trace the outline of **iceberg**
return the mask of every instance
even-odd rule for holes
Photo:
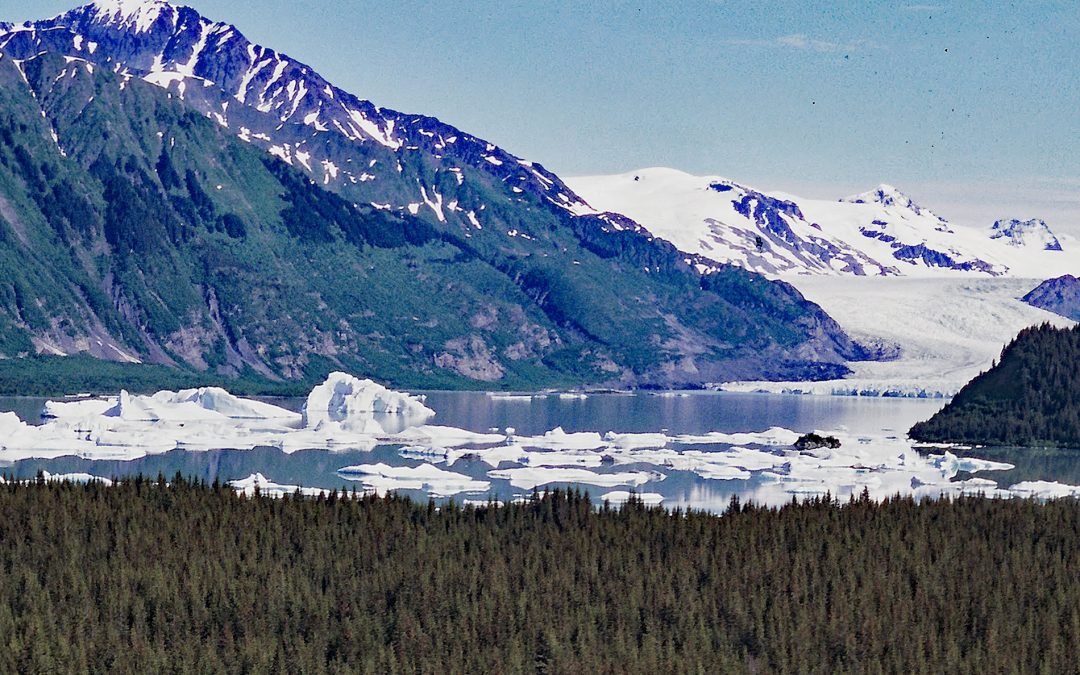
[[[394,415],[411,420],[425,420],[435,415],[435,411],[427,407],[420,398],[391,390],[368,379],[360,379],[345,373],[335,372],[329,375],[326,381],[311,391],[303,408],[301,424],[306,428],[320,428],[331,423],[339,425],[342,429],[367,433],[381,433],[382,429],[373,423],[375,414]]]
[[[574,483],[607,487],[627,485],[636,486],[652,481],[662,480],[667,477],[657,472],[598,473],[585,469],[571,468],[526,467],[488,471],[488,477],[508,480],[513,487],[527,490],[553,483]]]
[[[84,483],[96,482],[108,486],[112,485],[113,481],[109,479],[85,473],[50,474],[48,471],[42,471],[42,476],[45,481],[50,482],[61,482]]]
[[[1051,499],[1080,496],[1080,486],[1075,486],[1049,481],[1026,481],[1015,484],[1008,488],[1008,492],[1021,497],[1032,497],[1040,499]]]
[[[229,481],[228,484],[235,489],[237,493],[249,496],[254,496],[257,488],[259,494],[263,496],[280,497],[287,495],[292,495],[298,492],[305,496],[318,496],[328,494],[330,490],[319,488],[308,488],[292,485],[283,485],[272,482],[261,473],[250,474],[247,478]]]
[[[289,423],[298,422],[300,418],[298,414],[273,405],[235,396],[223,389],[214,387],[178,391],[161,391],[151,396],[134,396],[122,390],[116,403],[100,415],[108,417],[115,417],[128,421],[173,421],[177,422],[239,420],[279,420]],[[80,409],[93,410],[90,406],[84,404]]]
[[[635,493],[628,491],[612,491],[600,496],[600,500],[608,502],[614,505],[621,505],[626,503],[632,497],[636,498],[646,505],[651,506],[655,506],[661,504],[664,500],[663,495],[656,493]]]
[[[365,487],[381,495],[393,490],[417,490],[426,491],[432,497],[450,497],[460,493],[486,492],[490,487],[489,481],[475,480],[465,475],[440,469],[430,464],[424,464],[414,467],[394,467],[383,463],[342,467],[336,473],[344,479],[360,481]]]

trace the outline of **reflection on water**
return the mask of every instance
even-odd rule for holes
[[[554,395],[504,397],[472,392],[427,392],[427,405],[439,413],[431,423],[481,432],[514,427],[518,435],[539,435],[558,426],[569,432],[583,431],[633,433],[703,434],[712,431],[735,433],[782,427],[798,431],[846,429],[852,433],[903,437],[912,423],[929,417],[945,403],[939,400],[885,399],[702,392],[627,395],[594,394],[581,399]],[[393,466],[417,466],[423,462],[401,458],[395,446],[381,446],[369,451],[306,450],[290,454],[271,448],[192,452],[176,450],[131,461],[97,461],[68,457],[52,460],[25,460],[3,470],[19,478],[32,478],[40,469],[54,474],[87,473],[108,478],[139,474],[170,477],[177,473],[211,482],[237,480],[259,472],[275,483],[311,487],[360,489],[359,485],[336,474],[337,470],[350,465],[384,463]],[[668,507],[723,510],[735,493],[745,500],[761,494],[762,484],[756,480],[707,480],[692,472],[660,467],[667,479],[639,486],[638,491],[662,493]],[[488,475],[492,467],[477,461],[458,461],[451,470],[492,484],[490,495],[503,501],[529,493]],[[44,399],[0,399],[0,410],[15,412],[27,422],[37,423]],[[1025,470],[1033,475],[1065,464],[1064,458],[1046,457]],[[656,470],[657,466],[645,464],[600,468],[598,472]],[[299,411],[304,399],[275,399],[273,404]],[[585,487],[594,498],[620,488]],[[485,499],[486,494],[468,494],[460,498]],[[409,494],[426,500],[426,493],[416,492]]]
[[[1009,471],[995,472],[992,477],[999,482],[999,486],[1006,486],[1022,482],[1046,480],[1071,485],[1080,485],[1080,449],[1004,447],[1006,448],[981,448],[966,453],[980,458],[1013,464],[1015,468]]]

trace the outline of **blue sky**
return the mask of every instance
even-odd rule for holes
[[[1008,3],[822,2],[696,0],[577,2],[568,1],[428,2],[189,0],[207,18],[232,22],[250,38],[309,64],[338,85],[386,107],[433,115],[566,175],[620,172],[650,166],[668,166],[699,174],[719,174],[755,186],[820,197],[840,197],[888,181],[948,218],[983,226],[1002,216],[1043,217],[1057,230],[1080,232],[1080,9],[1073,1]],[[16,20],[54,15],[78,3],[43,0],[33,4],[0,0],[0,18]]]

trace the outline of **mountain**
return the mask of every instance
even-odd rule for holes
[[[272,379],[316,378],[342,368],[400,385],[528,387],[607,382],[629,386],[691,386],[731,378],[795,379],[839,376],[847,361],[868,356],[819,308],[788,285],[685,254],[624,216],[592,210],[553,173],[433,118],[390,111],[336,88],[299,61],[247,41],[237,29],[157,0],[102,0],[44,21],[8,26],[0,36],[0,356],[86,352],[102,358],[163,364],[231,376],[250,374]]]
[[[991,228],[990,238],[1003,241],[1014,247],[1032,247],[1048,251],[1062,251],[1061,243],[1043,220],[1039,219],[1032,219],[1024,221],[1013,219],[996,221]]]
[[[1000,361],[991,369],[975,378],[956,395],[951,402],[929,420],[916,424],[910,431],[910,436],[918,441],[968,443],[985,445],[1054,446],[1080,448],[1080,326],[1064,329],[1043,325],[1023,330],[1002,352]]]
[[[1035,307],[1046,310],[1075,321],[1080,321],[1080,279],[1072,275],[1065,275],[1060,277],[1049,279],[1045,281],[1022,298],[1024,302]]]
[[[917,203],[893,186],[882,185],[872,191],[835,201],[807,199],[780,193],[766,193],[720,177],[698,177],[670,169],[653,168],[619,175],[572,178],[567,182],[594,207],[625,214],[684,251],[774,276],[829,275],[879,276],[934,276],[959,272],[988,276],[1045,276],[1048,270],[1066,270],[1077,265],[1043,221],[998,223],[990,237],[982,231],[953,224]]]

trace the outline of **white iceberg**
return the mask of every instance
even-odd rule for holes
[[[208,387],[197,389],[190,389],[177,392],[161,391],[151,396],[135,396],[123,390],[113,406],[100,414],[106,417],[114,417],[127,421],[144,421],[149,422],[166,421],[175,422],[241,420],[278,420],[295,423],[301,418],[298,414],[279,407],[253,400],[239,398],[220,388]],[[87,410],[90,406],[84,404],[80,409]]]
[[[399,490],[415,490],[426,491],[431,497],[448,497],[461,493],[483,492],[491,488],[488,481],[475,480],[465,475],[440,469],[430,464],[424,464],[414,467],[394,467],[383,463],[342,467],[337,471],[338,475],[344,478],[361,482],[365,487],[383,495],[390,491]]]
[[[574,483],[607,487],[627,485],[636,486],[652,481],[663,480],[666,476],[657,472],[645,472],[597,473],[586,469],[541,467],[525,467],[488,471],[488,477],[508,480],[513,487],[528,490],[552,483]]]
[[[607,501],[612,505],[621,505],[626,503],[632,497],[637,499],[649,506],[653,506],[661,504],[664,500],[663,495],[656,493],[636,493],[628,491],[612,491],[600,496],[601,502]]]
[[[299,491],[303,496],[316,496],[328,494],[329,490],[321,488],[308,488],[292,485],[285,485],[274,483],[260,473],[250,474],[247,478],[229,481],[228,484],[239,493],[254,497],[257,488],[259,494],[263,496],[278,497],[295,494]]]
[[[1069,485],[1051,481],[1026,481],[1012,485],[1008,488],[1008,492],[1021,497],[1032,497],[1040,499],[1049,499],[1080,496],[1080,486]]]
[[[109,479],[81,472],[61,474],[52,474],[46,471],[42,471],[42,478],[48,482],[61,482],[84,483],[96,482],[108,486],[112,485],[113,481]]]
[[[346,430],[370,430],[380,434],[381,429],[377,430],[370,426],[374,414],[394,415],[413,420],[425,420],[436,414],[417,397],[394,391],[368,379],[362,379],[340,372],[330,374],[324,383],[315,387],[310,393],[302,410],[302,425],[306,428],[317,428],[328,423],[336,423]]]

